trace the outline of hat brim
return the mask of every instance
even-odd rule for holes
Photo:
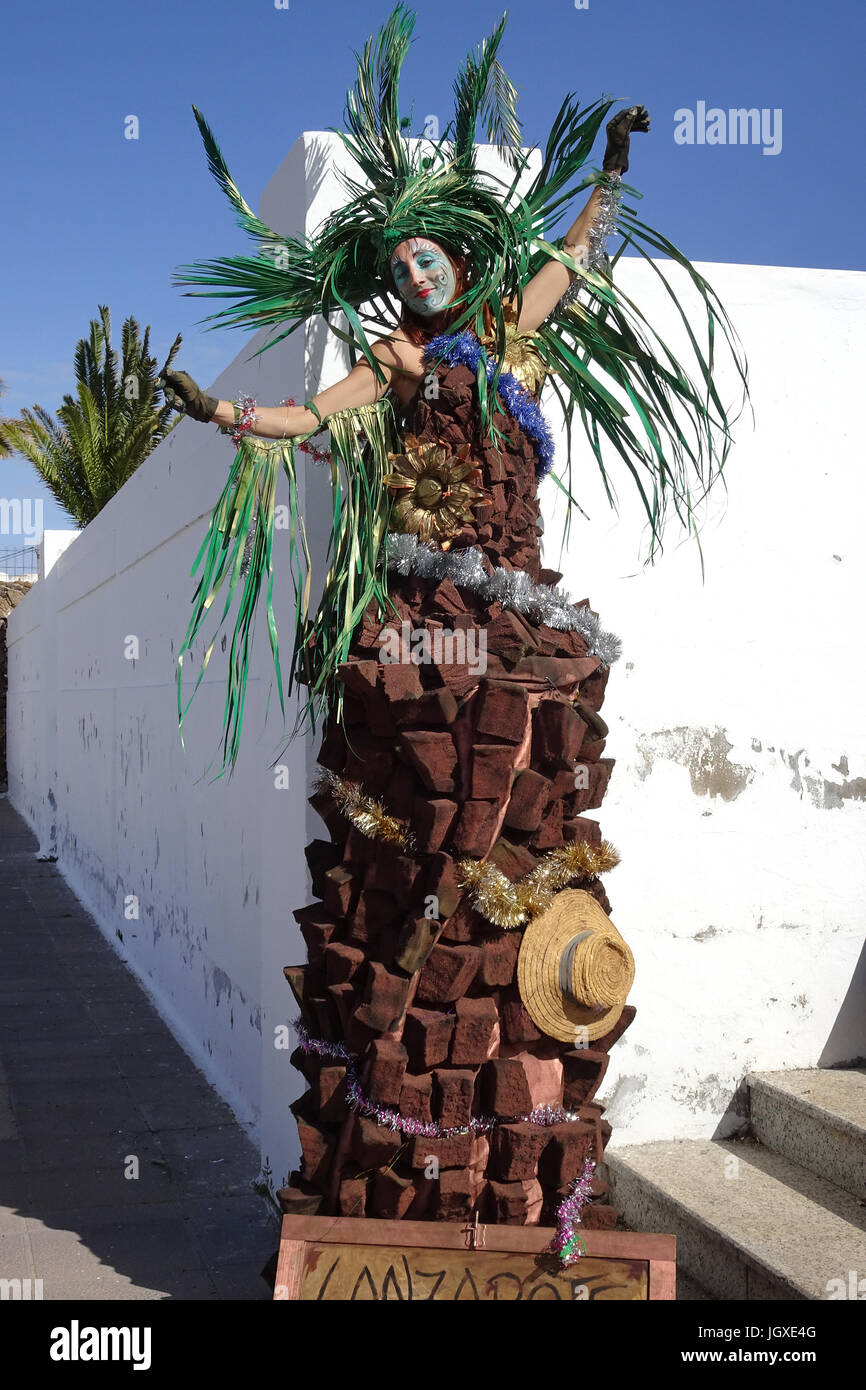
[[[606,1035],[621,1017],[634,976],[634,963],[629,947],[594,897],[584,890],[572,889],[558,893],[548,909],[529,923],[524,932],[517,964],[517,981],[522,1003],[536,1027],[546,1035],[579,1048]],[[566,948],[575,935],[585,931],[602,932],[616,941],[622,949],[625,968],[621,998],[611,1006],[582,1004],[569,997],[563,990],[560,981],[560,961]]]

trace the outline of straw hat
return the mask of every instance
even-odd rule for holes
[[[548,909],[531,921],[524,931],[517,967],[517,979],[522,1002],[534,1024],[542,1032],[561,1041],[595,1041],[611,1029],[620,1016],[634,978],[634,962],[631,950],[594,897],[584,890],[575,889],[558,892]]]

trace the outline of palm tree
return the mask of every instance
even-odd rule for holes
[[[111,321],[108,306],[99,306],[99,318],[91,321],[89,339],[80,339],[73,355],[78,397],[65,394],[55,419],[39,405],[23,410],[20,420],[3,420],[0,426],[0,447],[17,450],[32,463],[59,504],[82,527],[93,519],[179,421],[165,404],[157,405],[157,376],[170,366],[182,342],[178,334],[161,369],[149,352],[149,326],[141,339],[139,325],[131,315],[123,324],[120,356],[111,346]]]
[[[7,442],[4,436],[3,431],[6,425],[11,422],[7,421],[0,417],[0,458],[9,458],[13,452],[12,448]],[[0,397],[7,389],[4,381],[0,378]]]

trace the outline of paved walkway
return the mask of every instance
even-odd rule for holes
[[[41,1279],[43,1299],[136,1300],[267,1300],[271,1295],[259,1272],[278,1246],[278,1219],[271,1206],[250,1188],[259,1171],[259,1156],[250,1139],[179,1045],[52,863],[37,862],[38,841],[4,796],[0,796],[0,1279]]]

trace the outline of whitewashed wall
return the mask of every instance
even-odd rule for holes
[[[568,557],[559,564],[554,488],[545,485],[546,563],[562,568],[574,597],[586,596],[626,644],[604,705],[617,769],[599,819],[624,856],[609,882],[616,922],[636,951],[638,1019],[613,1054],[607,1094],[617,1142],[713,1133],[745,1068],[814,1065],[866,1054],[862,1007],[848,994],[863,941],[863,829],[866,753],[858,702],[865,645],[858,614],[864,564],[855,541],[863,497],[849,399],[856,400],[866,276],[837,272],[715,265],[706,269],[738,325],[751,358],[757,426],[741,424],[728,470],[730,495],[725,520],[704,530],[705,584],[693,545],[670,548],[652,571],[639,568],[640,518],[624,494],[621,523],[608,512],[584,449],[577,465],[591,522],[576,519]],[[263,618],[259,621],[241,759],[233,781],[205,776],[222,723],[225,660],[218,647],[186,720],[184,754],[176,734],[175,659],[188,622],[194,581],[188,574],[231,459],[231,444],[211,428],[184,421],[19,605],[9,620],[9,795],[111,941],[138,974],[181,1042],[260,1140],[263,1160],[278,1184],[293,1165],[298,1147],[288,1106],[300,1083],[273,1034],[293,1013],[281,967],[305,957],[291,911],[310,900],[302,846],[322,828],[304,800],[314,761],[313,740],[297,741],[284,756],[289,789],[277,788],[269,763],[284,743]],[[262,337],[225,340],[241,350],[210,389],[225,398],[249,388],[263,403],[311,393],[343,370],[333,342],[315,328],[249,362]],[[309,133],[295,145],[261,198],[260,216],[279,230],[311,229],[343,196],[334,175],[342,156],[334,137]],[[326,477],[310,468],[305,512],[314,543],[322,544]],[[618,277],[655,314],[663,314],[651,270],[629,262]],[[288,644],[289,595],[282,582],[276,616]],[[138,898],[138,919],[127,916],[129,895]]]
[[[862,711],[866,642],[861,615],[866,573],[861,534],[866,492],[857,408],[866,343],[866,274],[838,271],[713,264],[701,267],[731,313],[749,355],[755,419],[741,419],[725,471],[729,490],[710,506],[702,534],[705,580],[694,541],[679,544],[675,532],[656,566],[642,569],[638,543],[643,519],[622,482],[620,523],[608,512],[590,461],[583,465],[589,521],[577,520],[564,570],[575,598],[589,593],[605,624],[621,635],[625,652],[611,674],[604,712],[611,731],[607,751],[618,761],[598,820],[623,856],[608,883],[613,919],[636,953],[635,1022],[613,1052],[604,1090],[616,1143],[709,1135],[737,1123],[724,1113],[745,1070],[826,1065],[866,1057],[866,729]],[[649,267],[633,261],[619,268],[618,279],[659,324],[667,320]],[[560,528],[548,519],[548,563],[554,565]],[[556,504],[547,484],[548,518]]]
[[[59,558],[80,532],[72,528],[43,530],[40,537],[38,558],[39,568],[38,577],[43,580],[54,566]]]

